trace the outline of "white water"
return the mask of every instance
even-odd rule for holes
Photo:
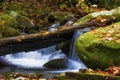
[[[56,46],[52,46],[50,47],[34,51],[26,52],[22,52],[14,54],[10,54],[5,56],[6,59],[10,61],[8,62],[10,62],[15,65],[19,67],[30,68],[42,68],[45,63],[53,59],[63,58],[67,58],[66,55],[63,54],[61,50],[56,51]]]
[[[75,31],[74,35],[73,36],[72,41],[70,47],[69,58],[80,63],[82,63],[82,62],[79,57],[78,57],[76,52],[75,49],[75,42],[80,35],[86,32],[90,31],[90,28],[87,28],[83,29]]]

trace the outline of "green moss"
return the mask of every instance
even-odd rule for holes
[[[17,22],[14,18],[7,14],[3,14],[5,13],[1,14],[0,15],[0,21],[1,19],[0,25],[14,27],[12,28],[17,28],[18,27],[18,23]]]
[[[59,5],[61,10],[64,10],[68,8],[67,4],[63,3]]]
[[[115,8],[109,11],[103,11],[91,13],[81,18],[72,25],[78,25],[83,24],[89,21],[90,20],[100,17],[104,18],[108,18],[111,17],[111,16],[116,18],[116,21],[120,21],[119,17],[120,19],[120,7],[116,7],[118,8]]]
[[[15,18],[10,16],[10,15],[5,13],[1,13],[0,16],[0,38],[9,37],[16,36],[22,34],[18,29],[17,31],[18,27],[18,23],[15,19]]]
[[[75,25],[79,25],[84,23],[92,19],[94,17],[90,14],[87,15],[81,18],[77,21],[73,24]]]
[[[3,37],[11,37],[21,35],[22,33],[18,30],[11,27],[5,26],[4,31],[2,33]]]
[[[53,12],[55,13],[51,13],[48,17],[49,20],[50,16],[52,18],[59,22],[61,22],[65,20],[68,20],[74,17],[74,15],[68,12]]]
[[[16,11],[16,12],[21,14],[26,12],[24,10],[21,3],[16,1],[15,3],[15,1],[12,3],[10,3],[6,5],[6,10],[12,11]]]
[[[77,39],[76,44],[76,49],[80,58],[85,62],[87,66],[95,69],[98,68],[104,69],[112,65],[112,66],[115,65],[119,65],[120,63],[119,64],[120,56],[119,58],[120,52],[120,45],[119,38],[112,35],[120,34],[119,29],[120,22],[117,23],[103,28],[99,28],[93,31],[88,32],[82,35]],[[113,27],[114,26],[116,27]]]

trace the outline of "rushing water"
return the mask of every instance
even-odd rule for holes
[[[31,69],[34,73],[34,71],[38,73],[45,72],[45,74],[50,72],[51,73],[59,73],[69,71],[78,71],[80,69],[85,69],[87,68],[77,55],[75,51],[75,42],[78,37],[85,32],[89,31],[90,29],[91,28],[87,28],[80,30],[76,31],[73,37],[70,47],[69,56],[67,56],[61,51],[63,50],[57,50],[57,46],[55,45],[45,48],[33,51],[25,52],[21,52],[14,54],[10,54],[3,56],[0,57],[1,62],[2,61],[4,61],[5,64],[9,65],[13,65],[18,66],[14,68],[14,71],[23,72],[27,71],[28,73]],[[62,59],[60,58],[64,58],[68,60],[68,63],[66,63],[67,67],[67,69],[58,70],[48,69],[43,66],[43,65],[51,60],[56,59]],[[54,30],[56,29],[52,29],[50,30]],[[9,69],[4,69],[7,70]],[[55,26],[54,24],[53,26]],[[57,26],[58,28],[58,25]]]
[[[20,68],[44,68],[43,65],[49,61],[55,59],[65,58],[68,59],[68,63],[65,65],[69,66],[67,68],[67,72],[69,70],[77,70],[81,68],[87,68],[77,55],[75,51],[75,45],[74,47],[75,41],[78,37],[80,35],[87,31],[89,31],[89,28],[85,28],[87,29],[84,29],[76,31],[73,37],[70,48],[69,56],[67,57],[61,50],[57,50],[56,47],[56,45],[54,45],[50,47],[44,48],[39,50],[27,52],[22,52],[14,54],[9,54],[5,56],[4,56],[6,60],[7,60],[12,64]],[[62,70],[65,71],[66,71],[66,70]]]

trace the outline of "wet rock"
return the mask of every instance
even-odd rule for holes
[[[11,27],[5,26],[4,25],[5,29],[3,30],[6,30],[2,32],[2,36],[5,37],[10,37],[17,36],[23,34],[18,30]]]
[[[45,64],[44,63],[44,67],[55,69],[63,69],[67,68],[67,64],[68,60],[63,58],[64,59],[54,59],[50,61]]]
[[[58,50],[62,50],[62,52],[66,54],[68,56],[69,56],[70,46],[71,40],[67,40],[69,41],[65,41],[61,43],[57,44],[57,46]]]
[[[119,54],[120,56],[120,37],[119,33],[120,35],[119,29],[120,31],[120,22],[113,24],[106,27],[102,27],[95,30],[93,30],[84,34],[83,34],[77,39],[76,44],[76,48],[78,55],[83,61],[86,65],[88,67],[95,69],[99,68],[104,69],[110,66],[114,66],[112,65],[118,66],[120,65],[119,61],[120,59]]]

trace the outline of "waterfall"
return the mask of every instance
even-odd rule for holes
[[[86,29],[82,29],[75,31],[75,32],[72,39],[70,47],[69,58],[75,61],[81,62],[79,61],[81,61],[77,55],[76,51],[75,50],[75,42],[80,35],[91,30],[90,28],[84,28]]]
[[[84,28],[86,29],[82,29],[75,31],[75,32],[72,39],[70,47],[69,57],[70,61],[69,59],[70,63],[69,61],[68,66],[70,66],[70,68],[79,68],[77,69],[82,68],[87,68],[82,61],[82,59],[81,61],[77,54],[75,50],[75,42],[80,35],[86,32],[90,31],[90,28]],[[72,64],[72,65],[71,66],[71,64]],[[74,65],[74,66],[73,67],[73,65]]]
[[[56,23],[54,24],[50,27],[49,31],[52,31],[57,30],[57,29],[60,25],[60,23]]]

